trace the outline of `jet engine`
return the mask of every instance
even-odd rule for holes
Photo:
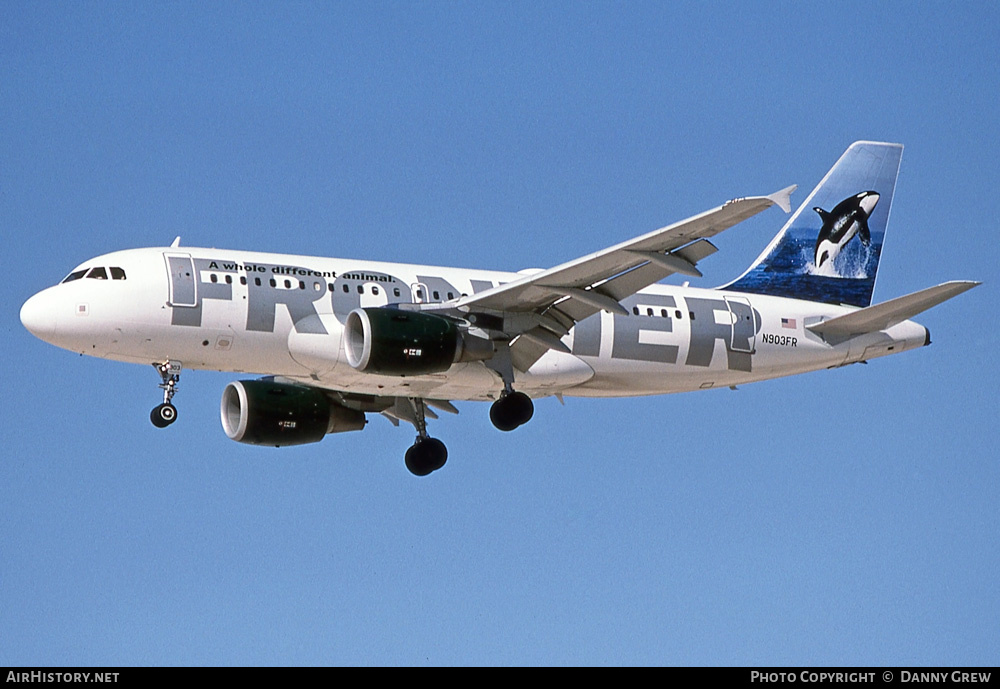
[[[299,385],[280,383],[267,380],[246,380],[230,383],[224,390],[221,402],[221,421],[227,437],[238,442],[279,447],[318,442],[328,433],[362,430],[367,421],[363,412],[345,407],[331,400],[322,390]]]
[[[488,339],[477,337],[461,330],[454,320],[436,315],[390,308],[359,308],[350,312],[345,324],[344,337],[346,355],[349,365],[360,371],[388,375],[418,375],[445,372],[453,363],[489,360],[494,354],[494,344]]]

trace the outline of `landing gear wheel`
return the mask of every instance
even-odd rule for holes
[[[519,392],[512,392],[493,403],[490,410],[490,419],[494,426],[501,431],[511,431],[528,422],[533,417],[533,402],[526,394]]]
[[[417,440],[407,451],[405,455],[405,463],[408,470],[416,476],[425,476],[443,467],[447,460],[447,449],[443,442],[434,438],[427,437]]]
[[[163,398],[163,403],[154,408],[150,414],[151,423],[158,428],[164,428],[176,421],[177,411],[170,401],[176,393],[182,366],[178,361],[167,360],[161,363],[153,364],[161,378],[161,383],[158,387],[164,391]]]
[[[159,428],[165,428],[174,422],[177,417],[177,410],[171,403],[163,403],[154,408],[150,414],[150,419],[153,425]]]

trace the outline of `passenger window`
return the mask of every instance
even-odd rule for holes
[[[668,317],[667,310],[665,309],[661,309],[661,317],[666,318]]]
[[[648,307],[647,310],[647,316],[653,317],[654,313],[653,309]]]
[[[363,294],[364,292],[364,286],[360,284],[357,287],[357,291],[359,294]]]
[[[226,274],[225,279],[226,284],[232,284],[232,277],[231,275],[227,275]]]
[[[449,291],[447,294],[448,300],[450,300],[454,299],[454,297],[453,293]]]
[[[400,297],[400,290],[397,286],[396,288],[393,288],[393,293],[395,297]]]
[[[272,277],[269,281],[269,283],[272,288],[276,287],[276,280],[273,278]]]
[[[433,291],[433,298],[435,301],[439,301],[440,300],[439,293],[438,291]]]
[[[349,293],[349,286],[345,283],[342,288],[344,293]]]
[[[639,315],[639,308],[636,306],[637,307],[633,307],[633,315]]]
[[[286,289],[290,289],[291,288],[291,284],[290,280],[286,279],[284,281],[284,286]]]
[[[73,272],[66,277],[61,283],[66,283],[82,278],[86,274],[87,270],[83,269],[78,271]]]
[[[682,319],[682,312],[678,309],[679,310],[675,310],[675,317],[678,319]]]
[[[247,285],[247,278],[244,276],[240,276],[240,284],[243,285]]]
[[[125,271],[119,267],[111,267],[110,272],[112,279],[117,280],[122,280],[126,279]]]
[[[104,280],[108,279],[107,274],[105,268],[101,267],[97,267],[90,270],[86,277],[88,278],[95,279]]]
[[[259,277],[255,277],[255,285],[257,286],[261,286],[261,280]]]
[[[373,286],[372,289],[372,294],[376,296],[379,294],[379,289],[377,286]]]
[[[218,279],[216,274],[211,274],[210,277],[210,281],[214,284],[218,282]]]

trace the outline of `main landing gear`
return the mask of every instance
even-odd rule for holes
[[[390,418],[407,421],[413,424],[418,433],[414,443],[405,453],[405,465],[410,472],[417,476],[425,476],[443,467],[447,460],[448,454],[445,444],[441,441],[428,435],[426,417],[437,418],[433,411],[428,409],[427,401],[421,398],[397,398],[395,405],[389,413]],[[511,431],[529,421],[533,415],[533,403],[528,395],[507,388],[493,404],[490,411],[490,419],[496,427],[503,431]],[[430,404],[436,408],[453,413],[458,413],[449,403],[431,400]]]
[[[486,364],[499,374],[504,384],[504,389],[499,398],[491,405],[490,416],[491,421],[496,428],[506,432],[511,431],[526,423],[532,418],[534,410],[533,403],[529,396],[513,389],[514,373],[509,347],[498,348],[495,358]]]
[[[443,467],[447,460],[447,449],[442,441],[428,436],[426,428],[426,409],[424,400],[420,398],[407,398],[413,410],[413,423],[417,430],[418,434],[414,444],[405,452],[405,463],[408,470],[416,476],[425,476]]]
[[[163,398],[163,403],[155,407],[150,414],[150,419],[153,425],[159,428],[164,428],[174,422],[177,417],[177,410],[171,401],[176,392],[182,367],[180,362],[166,361],[167,362],[153,364],[163,381],[158,386],[164,391]]]
[[[532,400],[525,393],[513,391],[505,391],[498,400],[493,403],[490,409],[490,419],[494,426],[501,431],[511,431],[526,423],[532,418],[534,409]]]
[[[425,476],[443,467],[447,460],[447,449],[443,442],[435,438],[418,436],[415,442],[405,453],[405,463],[408,470],[416,476]]]

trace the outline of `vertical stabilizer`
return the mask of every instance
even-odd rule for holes
[[[739,278],[721,289],[864,307],[870,305],[902,153],[902,145],[862,141],[852,144],[799,208],[753,265]]]

